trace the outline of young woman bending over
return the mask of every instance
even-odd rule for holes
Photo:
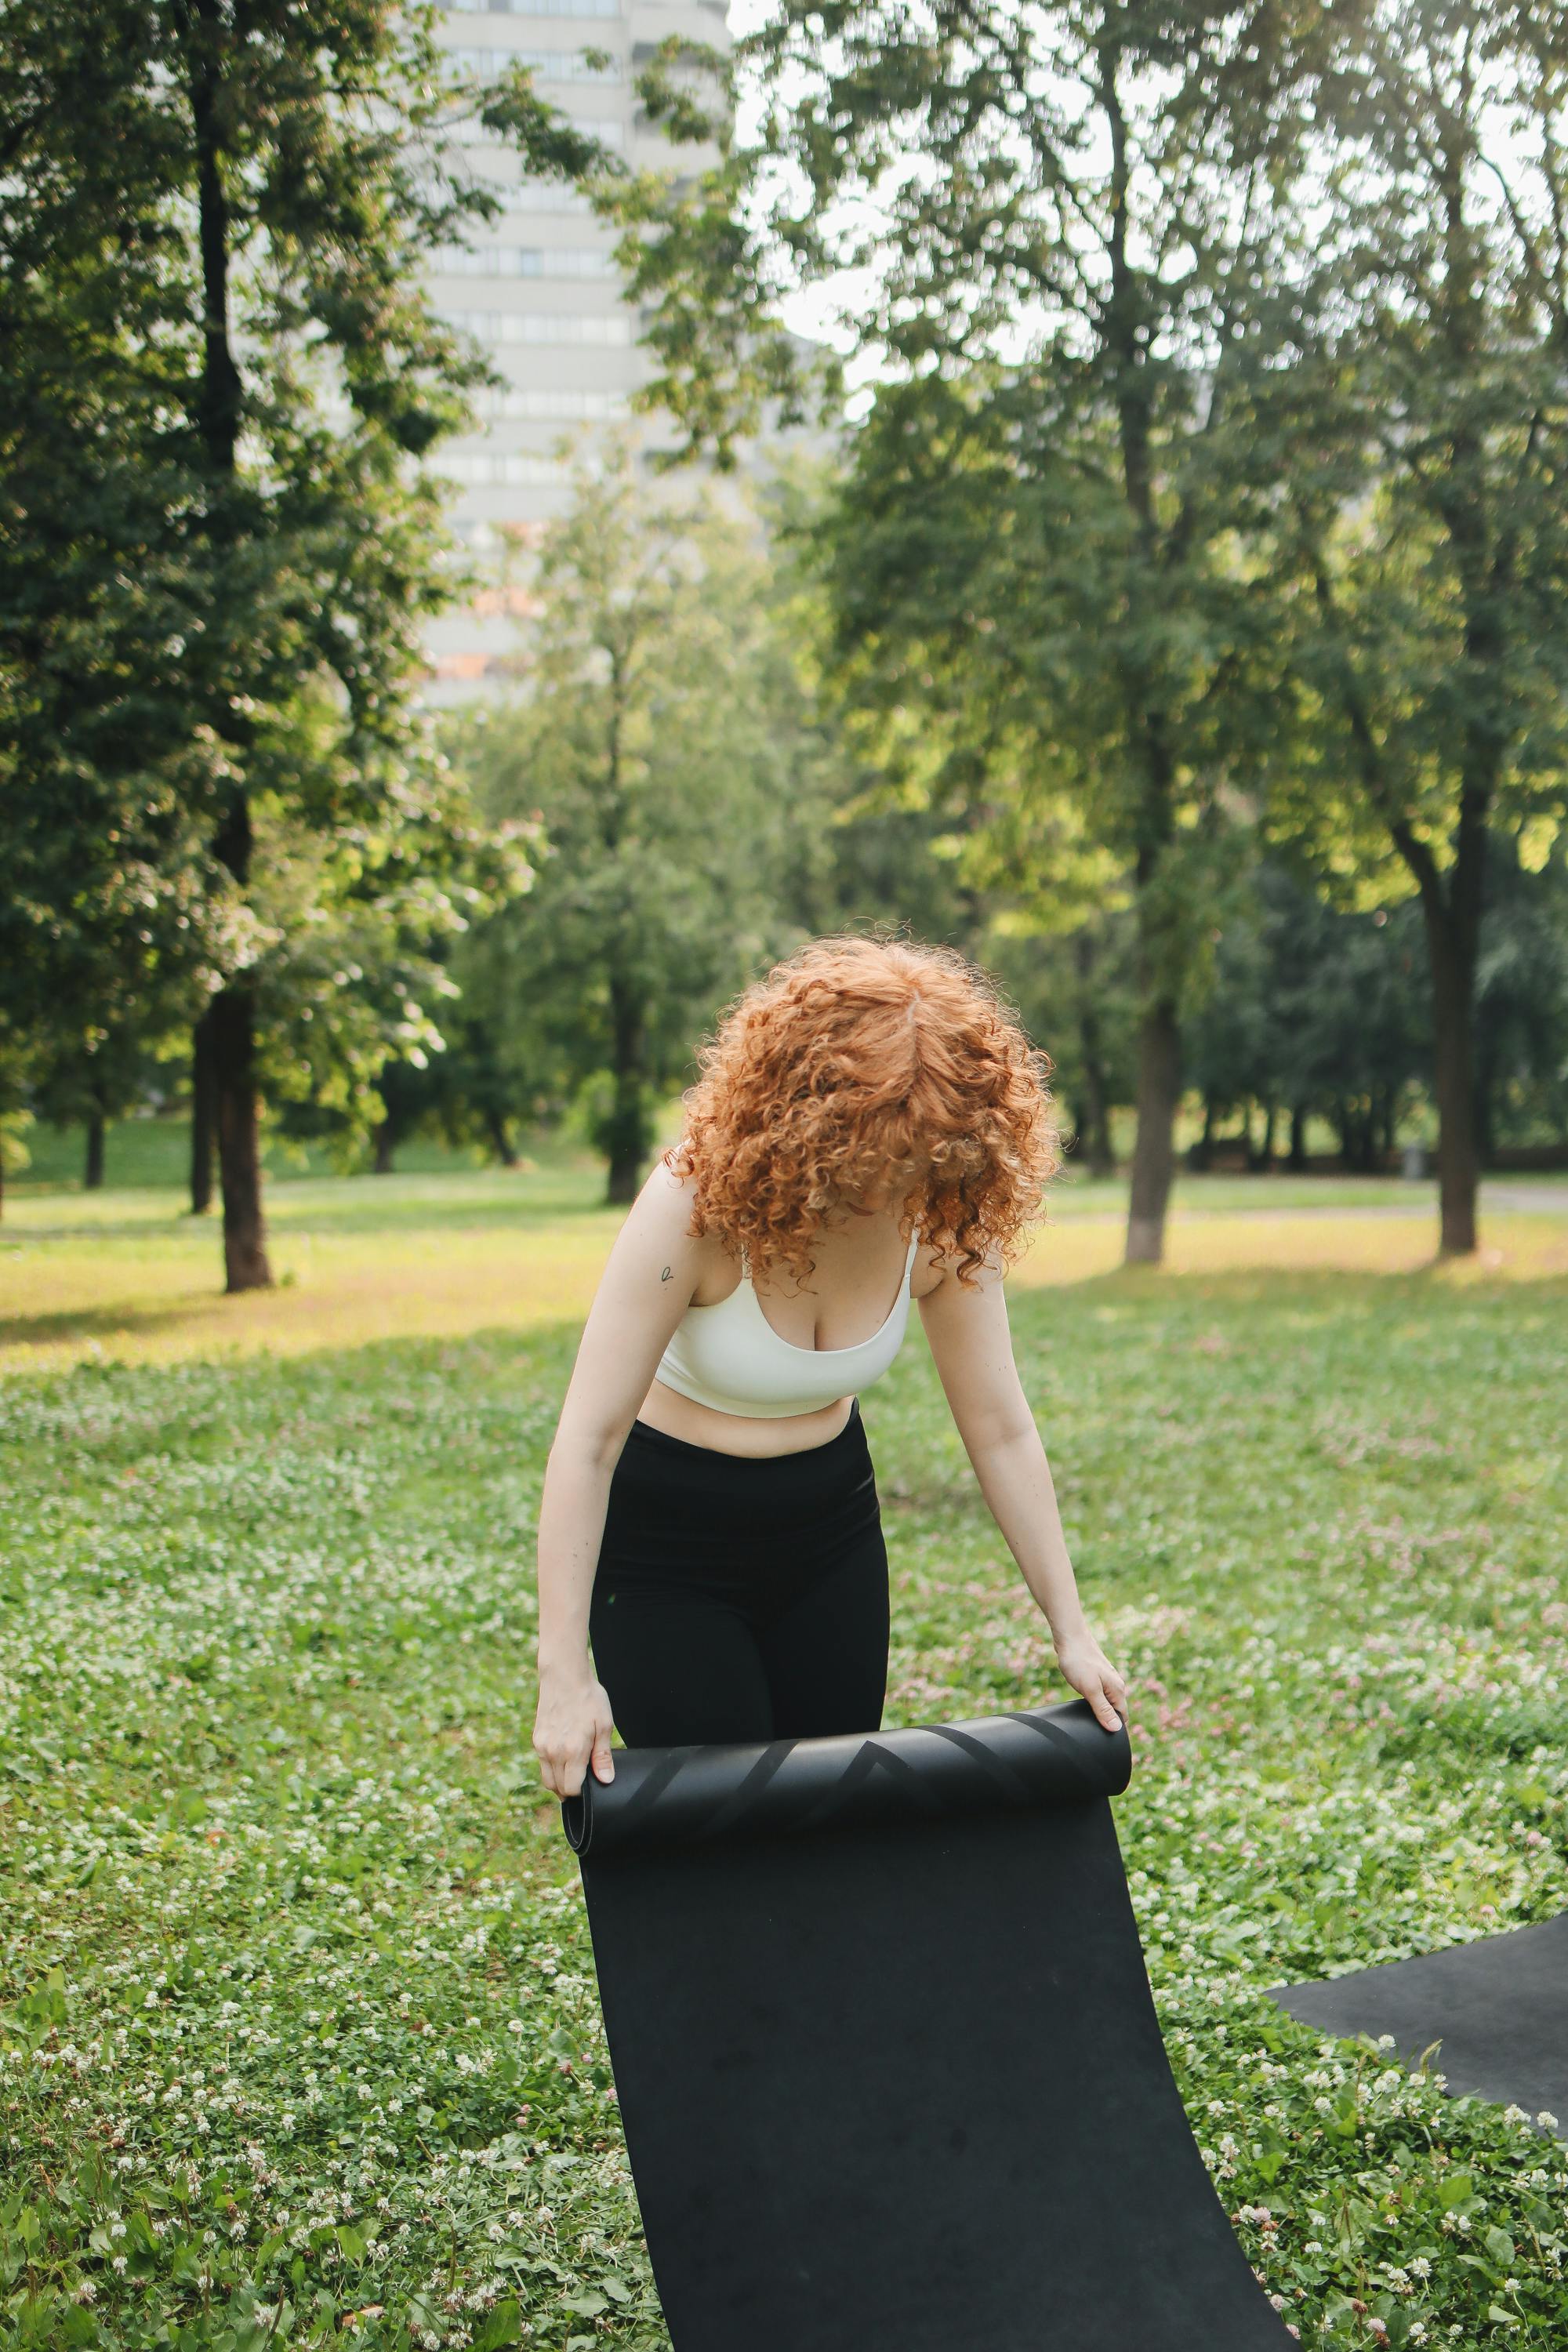
[[[656,1165],[615,1242],[586,1323],[547,1466],[539,1522],[539,1702],[534,1738],[546,1788],[574,1796],[587,1771],[613,1778],[612,1727],[628,1745],[772,1739],[873,1731],[880,1726],[888,1664],[889,1570],[875,1478],[857,1397],[894,1360],[915,1299],[948,1403],[984,1498],[1051,1632],[1061,1673],[1109,1730],[1124,1716],[1126,1685],[1089,1629],[1076,1588],[1047,1459],[1013,1357],[1002,1279],[1040,1208],[1056,1157],[1044,1064],[982,975],[952,950],[851,937],[811,942],[743,994],[703,1051],[680,1141]]]

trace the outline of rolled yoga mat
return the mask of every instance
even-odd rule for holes
[[[993,1718],[837,1738],[616,1750],[615,1779],[563,1803],[563,1822],[582,1868],[611,2060],[650,2257],[675,2352],[1277,2352],[1291,2340],[1258,2285],[1213,2189],[1186,2122],[1158,2029],[1109,1801],[1130,1779],[1130,1745],[1080,1703]]]
[[[1278,1989],[1270,1996],[1298,2019],[1340,2037],[1392,2035],[1399,2057],[1414,2062],[1437,2043],[1432,2063],[1445,2074],[1450,2095],[1474,2094],[1500,2104],[1516,2104],[1532,2116],[1550,2113],[1561,2136],[1568,2137],[1568,1912],[1551,1920],[1329,1979]]]

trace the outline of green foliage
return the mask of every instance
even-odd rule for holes
[[[646,2352],[664,2347],[616,2118],[574,1871],[530,1756],[533,1520],[544,1456],[576,1337],[571,1328],[535,1337],[384,1345],[340,1356],[14,1379],[0,1392],[10,1536],[0,1595],[7,1642],[0,1703],[0,2342],[232,2352],[264,2336],[378,2347],[591,2341]],[[1380,2051],[1323,2042],[1260,1998],[1263,1987],[1552,1915],[1568,1903],[1568,1639],[1560,1589],[1562,1284],[1492,1288],[1361,1276],[1094,1281],[1013,1297],[1022,1376],[1047,1438],[1096,1629],[1133,1678],[1136,1771],[1118,1818],[1152,1976],[1190,2116],[1250,2254],[1311,2352],[1394,2343],[1552,2347],[1564,2328],[1565,2154],[1523,2118],[1451,2099]],[[1056,1696],[1041,1627],[986,1518],[919,1338],[867,1407],[893,1550],[893,1721],[958,1716]],[[339,1188],[358,1218],[387,1198],[370,1182]]]
[[[756,406],[759,383],[788,353],[756,331],[787,290],[825,289],[847,349],[878,363],[832,551],[842,655],[885,759],[906,789],[960,799],[1037,862],[1017,869],[1021,891],[1081,899],[1100,863],[1103,912],[1131,881],[1145,1008],[1133,1222],[1159,1224],[1183,1005],[1203,988],[1204,944],[1234,870],[1228,828],[1260,808],[1363,904],[1389,897],[1391,860],[1421,899],[1431,963],[1445,1249],[1473,1249],[1477,1156],[1474,1018],[1489,825],[1540,847],[1564,813],[1563,455],[1564,208],[1558,150],[1565,37],[1562,14],[1431,8],[1415,0],[1291,12],[1076,8],[990,15],[856,0],[832,16],[788,0],[737,43],[731,79],[743,128],[709,173],[621,192],[638,233],[625,248],[664,369],[654,388],[706,446]]]
[[[1343,886],[1382,891],[1394,859],[1397,881],[1426,895],[1444,883],[1461,922],[1478,827],[1523,835],[1543,852],[1564,812],[1568,646],[1555,619],[1568,544],[1561,452],[1567,422],[1559,366],[1568,232],[1559,204],[1554,127],[1568,27],[1468,10],[1436,11],[1393,0],[1352,36],[1327,121],[1332,202],[1323,215],[1299,219],[1281,256],[1300,290],[1288,369],[1250,382],[1259,447],[1291,438],[1292,467],[1263,546],[1282,591],[1280,650],[1298,709],[1280,738],[1279,807]]]
[[[477,931],[453,963],[466,1013],[490,1035],[496,1062],[511,1075],[516,1107],[569,1097],[609,1168],[616,1198],[649,1151],[658,1104],[688,1071],[691,1037],[761,962],[800,936],[778,903],[800,861],[796,846],[821,811],[824,752],[767,562],[752,530],[707,498],[661,504],[637,486],[630,446],[616,446],[598,471],[579,474],[572,509],[545,536],[531,582],[541,610],[519,646],[515,698],[461,719],[452,735],[453,755],[491,819],[541,824],[545,845],[531,898]]]
[[[1531,871],[1521,866],[1516,843],[1493,838],[1489,857],[1486,925],[1477,971],[1478,1090],[1481,1108],[1483,1153],[1502,1143],[1536,1144],[1568,1135],[1568,853],[1559,845]]]
[[[377,1111],[373,1078],[385,1057],[434,1046],[439,946],[468,919],[507,865],[480,843],[416,709],[426,623],[457,585],[427,456],[488,370],[424,297],[420,263],[500,210],[497,189],[468,170],[460,135],[476,118],[512,142],[531,172],[579,181],[619,166],[513,74],[482,86],[453,75],[430,6],[351,0],[317,11],[278,0],[236,11],[216,0],[17,0],[0,59],[0,855],[8,875],[0,949],[9,1016],[74,1087],[98,1055],[105,1085],[135,1052],[156,1051],[216,996],[244,1000],[243,1022],[227,1021],[216,1083],[236,1097],[226,1130],[254,1129],[256,1083],[363,1126]]]
[[[1430,1067],[1430,1014],[1426,957],[1416,909],[1337,911],[1322,902],[1297,875],[1267,861],[1249,874],[1244,903],[1232,912],[1216,942],[1213,990],[1189,1026],[1188,1071],[1194,1087],[1216,1113],[1256,1101],[1266,1112],[1289,1108],[1299,1120],[1318,1112],[1336,1127],[1346,1163],[1373,1170],[1391,1148],[1406,1103],[1418,1093]]]
[[[1171,1131],[1180,1091],[1180,1022],[1233,861],[1229,833],[1277,716],[1256,657],[1268,629],[1237,544],[1250,494],[1236,391],[1279,349],[1279,323],[1257,291],[1268,278],[1264,186],[1289,183],[1301,129],[1300,77],[1314,21],[1202,11],[1063,9],[983,16],[942,4],[923,12],[858,0],[832,17],[791,0],[737,43],[732,83],[748,129],[710,173],[625,198],[639,232],[625,250],[663,369],[649,391],[684,418],[695,444],[724,443],[723,383],[746,412],[776,351],[753,327],[785,288],[825,287],[847,349],[877,362],[876,387],[827,536],[840,663],[875,752],[904,793],[966,809],[982,834],[1028,839],[1045,862],[1021,867],[993,845],[1026,904],[1049,894],[1107,912],[1128,893],[1136,917],[1139,1118],[1130,1249],[1158,1255],[1171,1173]]]
[[[1568,244],[1558,146],[1568,26],[1563,16],[1382,2],[1345,33],[1324,93],[1323,203],[1284,197],[1279,230],[1294,300],[1287,364],[1252,380],[1259,450],[1291,453],[1279,488],[1260,512],[1257,544],[1275,583],[1282,723],[1272,774],[1277,816],[1342,885],[1366,874],[1381,896],[1390,861],[1420,899],[1431,967],[1444,1245],[1450,1252],[1475,1248],[1475,1189],[1482,1146],[1475,1026],[1490,835],[1549,842],[1568,810],[1568,647],[1560,615],[1568,543],[1567,424],[1561,370]]]
[[[1095,1174],[1109,1174],[1115,1163],[1110,1113],[1134,1100],[1138,998],[1131,924],[1125,913],[1082,920],[1066,938],[1048,928],[1038,929],[1015,909],[1007,909],[986,935],[980,952],[986,968],[999,977],[1031,1035],[1052,1057],[1052,1093],[1074,1158]]]

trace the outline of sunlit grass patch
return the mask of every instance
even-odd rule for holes
[[[38,1187],[13,1191],[0,1231],[0,1371],[84,1361],[168,1362],[232,1352],[304,1353],[400,1337],[458,1338],[494,1328],[523,1332],[584,1314],[619,1218],[602,1205],[602,1173],[585,1154],[550,1144],[518,1172],[457,1168],[383,1178],[290,1178],[270,1185],[268,1208],[277,1292],[224,1297],[216,1219],[191,1220],[174,1186],[87,1193]],[[1431,1267],[1436,1235],[1429,1190],[1346,1180],[1184,1179],[1176,1194],[1165,1269],[1131,1281],[1316,1270],[1403,1276]],[[1016,1287],[1073,1285],[1110,1274],[1121,1265],[1125,1185],[1071,1180],[1054,1194],[1049,1219],[1014,1276]],[[1440,1273],[1448,1284],[1543,1280],[1568,1274],[1568,1214],[1489,1212],[1481,1258]]]
[[[0,1621],[0,2305],[10,2341],[231,2352],[290,2344],[664,2347],[619,2139],[573,1864],[531,1764],[531,1531],[544,1454],[576,1334],[570,1321],[221,1361],[80,1365],[0,1384],[0,1469],[9,1501]],[[1226,2206],[1306,2344],[1557,2345],[1567,2326],[1563,2154],[1525,2120],[1444,2098],[1376,2053],[1328,2047],[1260,2000],[1262,1987],[1542,1917],[1568,1904],[1568,1643],[1561,1394],[1568,1286],[1335,1267],[1100,1276],[1085,1262],[1012,1303],[1020,1364],[1051,1453],[1090,1612],[1133,1682],[1137,1774],[1118,1814],[1153,1979],[1191,2114]],[[916,1328],[904,1360],[866,1402],[896,1576],[892,1721],[965,1715],[1060,1696],[1036,1617],[975,1490]],[[449,1235],[426,1276],[493,1263],[495,1228]],[[592,1209],[517,1235],[602,1249],[608,1224]],[[385,1299],[426,1247],[417,1224],[382,1250]],[[311,1311],[306,1282],[266,1312]]]

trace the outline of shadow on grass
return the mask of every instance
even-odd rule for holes
[[[1568,1265],[1515,1265],[1507,1270],[1474,1261],[1434,1258],[1412,1268],[1261,1266],[1215,1269],[1125,1266],[1023,1287],[1010,1298],[1010,1312],[1024,1299],[1047,1301],[1053,1297],[1130,1307],[1206,1303],[1231,1307],[1277,1308],[1313,1302],[1340,1314],[1403,1300],[1426,1306],[1461,1302],[1517,1303],[1521,1294],[1568,1306]]]
[[[520,1234],[559,1224],[590,1224],[597,1218],[619,1219],[623,1212],[607,1206],[599,1189],[585,1191],[552,1176],[546,1184],[527,1177],[489,1179],[464,1192],[458,1179],[411,1180],[395,1192],[374,1191],[374,1178],[336,1181],[312,1178],[269,1182],[266,1198],[267,1224],[275,1238],[496,1231]],[[0,1235],[12,1247],[156,1241],[221,1247],[221,1227],[216,1215],[195,1216],[165,1192],[142,1192],[140,1213],[94,1214],[104,1196],[68,1192],[53,1185],[27,1189],[14,1182],[7,1189],[7,1198],[27,1213],[25,1220],[6,1220]]]
[[[0,1348],[57,1345],[63,1343],[149,1336],[207,1313],[223,1305],[223,1293],[216,1291],[210,1294],[190,1293],[156,1307],[140,1307],[110,1305],[100,1308],[77,1308],[11,1317],[0,1317]]]

